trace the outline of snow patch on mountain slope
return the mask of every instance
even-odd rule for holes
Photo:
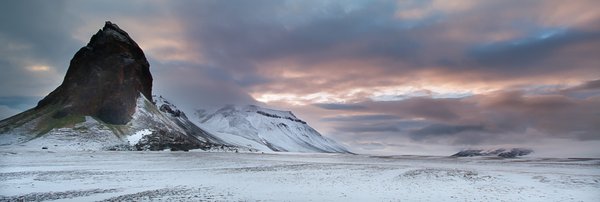
[[[144,136],[149,135],[153,133],[153,131],[149,129],[144,129],[136,132],[132,135],[127,137],[127,139],[130,145],[132,145],[132,146],[138,143]]]
[[[200,121],[200,125],[229,143],[240,146],[251,147],[263,151],[313,152],[337,152],[346,153],[349,151],[334,141],[324,137],[305,122],[297,118],[292,112],[269,109],[253,105],[240,106],[228,105],[207,116],[205,112],[201,114],[204,118]]]

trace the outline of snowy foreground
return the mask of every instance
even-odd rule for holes
[[[184,201],[600,201],[600,159],[556,159],[522,158],[509,160],[485,157],[477,158],[426,157],[418,156],[379,157],[362,155],[322,154],[280,154],[185,152],[56,152],[43,150],[37,151],[19,151],[0,149],[0,201],[22,200],[95,201],[144,201],[151,200]]]

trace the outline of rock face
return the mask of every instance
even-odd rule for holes
[[[40,109],[51,106],[60,108],[52,115],[55,119],[73,115],[86,115],[96,117],[102,121],[111,124],[125,124],[130,121],[135,110],[136,100],[141,92],[147,99],[151,100],[152,84],[152,77],[149,69],[149,65],[142,50],[129,36],[126,32],[120,29],[117,25],[107,21],[104,27],[95,34],[87,45],[79,50],[72,59],[63,83],[56,89],[38,103],[35,109]]]

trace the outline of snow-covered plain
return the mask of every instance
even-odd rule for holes
[[[0,148],[0,201],[29,201],[46,200],[69,201],[145,201],[149,200],[178,201],[600,201],[600,159],[550,159],[526,157],[511,159],[502,159],[494,157],[459,158],[445,157],[409,156],[378,156],[339,154],[253,153],[170,152],[93,151],[61,152],[49,150],[30,151],[11,148]]]

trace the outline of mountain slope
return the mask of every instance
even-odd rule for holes
[[[233,145],[249,147],[264,151],[314,152],[330,152],[349,153],[349,151],[334,141],[323,136],[289,111],[281,111],[264,108],[252,105],[242,106],[238,106],[228,105],[211,114],[197,114],[200,118],[200,126],[217,135],[228,143]]]
[[[94,116],[84,116],[80,119],[75,119],[68,125],[55,127],[44,133],[35,136],[31,136],[39,122],[49,118],[44,114],[40,117],[34,118],[24,124],[1,133],[0,138],[1,145],[19,145],[25,148],[39,149],[43,147],[56,150],[160,150],[169,149],[174,150],[205,149],[220,145],[204,137],[206,134],[195,133],[180,125],[193,124],[185,118],[174,121],[170,113],[162,111],[153,103],[140,94],[136,100],[134,112],[131,119],[127,124],[119,125],[106,123]],[[1,121],[0,126],[8,122],[21,121],[22,116],[17,116]],[[31,118],[26,116],[26,120]]]
[[[180,128],[180,131],[193,137],[194,137],[207,144],[212,144],[214,146],[227,146],[227,142],[212,134],[199,127],[190,121],[184,112],[180,110],[173,104],[166,99],[161,96],[157,96],[153,96],[153,101],[158,108],[161,113],[162,114],[169,118],[170,122],[175,124],[176,128]],[[205,146],[211,146],[207,145]]]

